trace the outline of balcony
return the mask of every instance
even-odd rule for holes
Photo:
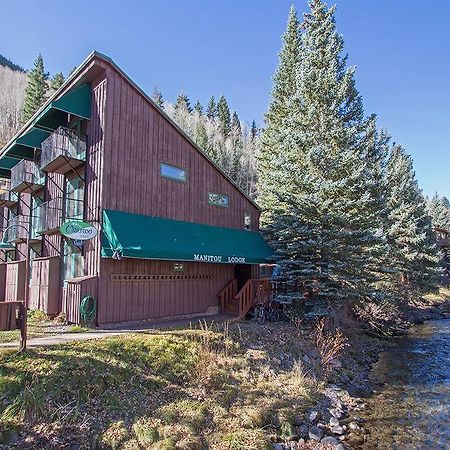
[[[37,231],[41,234],[54,234],[58,233],[61,226],[63,222],[63,199],[59,197],[48,201],[40,205],[36,209],[36,216],[39,217],[37,224],[39,228]]]
[[[0,179],[0,207],[4,207],[11,208],[15,207],[18,203],[18,197],[15,192],[11,192],[10,187],[11,187],[11,183],[9,179]]]
[[[34,161],[22,160],[11,169],[11,191],[19,193],[34,193],[44,188],[45,182],[45,174],[40,170],[38,165]]]
[[[12,226],[7,232],[7,241],[14,243],[26,242],[26,241],[31,235],[29,237],[28,231],[30,228],[30,221],[28,216],[24,216],[20,217],[14,217],[8,221],[8,226]],[[39,240],[39,238],[35,237],[34,240]]]
[[[59,127],[56,131],[49,136],[41,145],[42,150],[41,157],[41,166],[44,171],[53,173],[66,174],[72,171],[78,172],[85,163],[86,159],[86,140],[80,137],[73,131],[63,127]]]

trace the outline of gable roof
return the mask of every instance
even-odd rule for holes
[[[56,100],[64,93],[69,91],[70,87],[76,87],[77,82],[88,67],[94,63],[96,59],[107,63],[121,76],[130,83],[132,87],[164,117],[186,140],[217,170],[257,209],[262,210],[251,197],[243,191],[241,187],[216,164],[193,140],[173,119],[169,117],[165,111],[159,107],[147,93],[129,76],[115,63],[113,59],[97,51],[93,51],[72,73],[63,84],[36,112],[20,129],[0,151],[0,159],[5,156],[5,150],[25,133],[30,130],[33,124],[40,115]]]

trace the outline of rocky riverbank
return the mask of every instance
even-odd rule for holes
[[[379,388],[369,376],[374,363],[378,361],[380,353],[388,350],[395,345],[398,337],[387,339],[378,339],[365,332],[364,326],[355,322],[350,333],[347,328],[348,344],[345,352],[341,354],[336,369],[327,379],[334,381],[323,389],[323,397],[316,407],[309,410],[307,414],[297,419],[293,433],[282,442],[273,443],[274,450],[321,448],[349,449],[372,448],[366,444],[371,431],[371,424],[366,423],[367,412],[366,410],[367,400],[377,394]],[[435,297],[430,301],[424,300],[412,306],[404,307],[402,320],[410,324],[420,324],[426,321],[450,318],[450,303],[446,293]]]

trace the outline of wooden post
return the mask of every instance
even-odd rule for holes
[[[22,352],[26,350],[27,338],[27,313],[29,305],[29,285],[30,263],[30,237],[28,236],[26,240],[26,255],[25,262],[26,266],[25,271],[25,289],[23,307],[23,316],[21,322],[21,336],[20,343],[19,352]]]

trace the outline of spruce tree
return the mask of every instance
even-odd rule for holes
[[[250,132],[251,140],[255,140],[259,132],[259,130],[256,124],[255,120],[253,120],[251,125]]]
[[[190,101],[188,97],[184,93],[180,93],[177,98],[175,105],[175,110],[179,109],[184,111],[188,111],[190,114],[192,111],[192,109],[190,105]]]
[[[152,98],[155,103],[162,109],[164,109],[164,100],[161,91],[160,92],[156,86],[155,87],[152,94]]]
[[[289,136],[292,123],[288,124],[286,119],[293,113],[293,97],[296,91],[297,75],[301,57],[301,39],[299,22],[293,5],[289,13],[286,30],[282,38],[282,46],[279,56],[279,63],[273,78],[273,84],[268,111],[265,115],[265,127],[261,136],[261,149],[258,159],[259,185],[259,202],[268,215],[273,206],[277,204],[276,192],[280,188],[275,184],[282,175],[284,170],[283,149]],[[252,136],[256,135],[256,123],[252,125]]]
[[[213,118],[217,117],[217,107],[214,96],[211,96],[207,106],[207,110],[206,114],[209,120],[210,119],[215,119]]]
[[[406,285],[424,290],[436,287],[440,273],[438,252],[434,243],[434,236],[431,221],[426,209],[426,202],[416,180],[411,157],[398,145],[392,149],[387,166],[387,185],[389,213],[388,217],[389,223],[388,233],[390,256],[401,276],[402,282]]]
[[[432,198],[428,202],[427,206],[428,212],[432,220],[433,226],[445,229],[450,231],[450,205],[448,200],[445,196],[441,198],[437,192],[436,192]]]
[[[22,115],[22,121],[25,122],[29,120],[45,101],[46,97],[47,89],[46,76],[44,68],[44,63],[41,54],[39,54],[34,64],[34,67],[29,74],[25,93],[25,97]]]
[[[218,116],[221,131],[224,137],[227,137],[231,130],[231,119],[230,112],[227,101],[223,95],[222,95],[219,100],[217,104],[217,118]]]
[[[60,72],[55,74],[50,82],[50,88],[56,91],[58,89],[61,87],[65,80],[64,76],[62,72]]]
[[[361,98],[355,87],[353,68],[346,68],[346,57],[342,56],[343,38],[337,33],[334,16],[335,7],[328,8],[321,0],[311,0],[311,12],[305,15],[300,49],[301,57],[297,65],[294,91],[286,101],[289,113],[279,107],[283,119],[279,122],[272,120],[274,132],[264,137],[265,154],[261,166],[261,179],[262,205],[266,210],[263,215],[263,224],[276,253],[276,260],[280,265],[290,297],[299,297],[303,287],[318,291],[317,296],[332,301],[353,301],[364,300],[374,293],[375,284],[378,280],[377,263],[384,250],[384,244],[378,232],[378,218],[373,208],[374,198],[369,187],[367,174],[369,170],[365,135],[367,124],[364,118]],[[272,117],[270,108],[267,118]]]
[[[195,104],[194,105],[193,111],[199,115],[201,116],[203,113],[203,107],[199,101],[197,100]]]

